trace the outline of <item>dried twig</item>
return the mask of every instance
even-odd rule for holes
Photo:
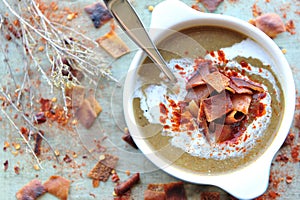
[[[1,109],[2,112],[8,120],[13,126],[17,131],[22,138],[24,140],[26,144],[29,149],[29,150],[33,155],[37,162],[40,168],[42,169],[42,167],[40,163],[39,159],[30,145],[28,141],[27,139],[26,141],[26,139],[20,130],[14,122],[10,117],[5,111],[2,106]]]

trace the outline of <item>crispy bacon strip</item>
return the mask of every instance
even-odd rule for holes
[[[214,133],[216,142],[219,143],[224,142],[224,141],[232,139],[234,136],[232,132],[232,129],[230,125],[224,125],[215,123],[215,129]]]
[[[193,100],[198,103],[199,103],[200,100],[207,98],[212,90],[213,89],[209,86],[205,84],[206,85],[200,85],[196,87],[194,87],[188,90],[188,92],[185,98],[185,101],[189,101],[188,102]]]
[[[204,77],[210,73],[210,69],[212,66],[212,62],[208,60],[198,59],[195,61],[196,63],[197,70],[196,70],[194,75],[189,79],[186,85],[186,89],[189,89],[200,85],[204,85],[205,83],[203,79],[203,77]]]
[[[226,92],[223,92],[219,94],[203,100],[204,111],[206,116],[207,121],[210,122],[215,120],[221,117],[232,110],[232,104],[231,100],[229,96]]]
[[[228,89],[229,87],[229,91],[231,91],[234,95],[235,93],[240,94],[253,94],[252,90],[249,90],[251,89],[241,87],[241,88],[236,85],[231,81],[229,83]]]
[[[204,77],[203,78],[204,81],[211,86],[219,93],[225,89],[229,84],[229,78],[222,74],[218,71],[211,73]]]
[[[202,101],[200,103],[198,117],[197,116],[197,121],[199,125],[199,127],[203,129],[203,132],[205,136],[207,141],[210,143],[210,139],[209,130],[206,118],[204,109],[204,105]]]
[[[22,188],[16,193],[16,198],[19,200],[34,200],[38,198],[39,196],[43,195],[46,191],[40,180],[36,179],[34,179],[31,181]]]
[[[68,195],[70,186],[70,181],[60,176],[59,176],[53,175],[55,176],[51,176],[44,184],[44,188],[45,186],[46,191],[55,196],[59,199],[62,200],[66,200],[68,199]]]
[[[250,80],[248,80],[236,77],[231,77],[231,79],[235,85],[236,85],[241,88],[245,87],[246,88],[251,89],[258,92],[264,92],[264,90],[262,86],[261,85]]]
[[[225,120],[225,124],[232,124],[242,121],[246,115],[244,113],[234,110],[232,111],[226,116]]]
[[[191,113],[193,117],[197,118],[199,111],[199,107],[197,103],[193,100],[191,102],[190,100],[188,107],[187,105],[187,110]]]
[[[236,94],[231,97],[231,100],[233,105],[233,109],[237,111],[241,112],[246,115],[248,114],[248,110],[252,100],[252,95],[244,94]]]

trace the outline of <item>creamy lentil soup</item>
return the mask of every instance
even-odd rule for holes
[[[237,32],[225,28],[204,26],[182,30],[181,33],[186,35],[198,42],[208,53],[197,57],[192,49],[179,43],[176,35],[170,36],[158,45],[163,56],[178,79],[176,87],[169,88],[161,79],[161,71],[146,64],[151,62],[147,58],[139,69],[140,82],[136,83],[140,86],[136,91],[133,97],[133,104],[136,121],[149,144],[162,158],[179,167],[201,173],[218,173],[233,170],[255,160],[257,156],[263,152],[275,136],[280,123],[283,98],[280,85],[271,69],[273,64],[272,60],[255,41]],[[182,52],[184,49],[185,55],[178,55],[174,52]],[[202,70],[207,68],[205,76],[201,75]]]

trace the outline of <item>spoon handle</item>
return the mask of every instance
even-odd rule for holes
[[[171,82],[176,82],[176,78],[169,68],[154,44],[150,38],[141,21],[137,15],[136,12],[130,3],[126,0],[103,0],[112,14],[114,18],[120,26],[135,43],[146,52],[148,56],[161,70]]]

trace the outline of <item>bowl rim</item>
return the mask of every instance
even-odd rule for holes
[[[164,171],[176,177],[185,181],[200,184],[206,184],[218,186],[235,196],[242,199],[255,198],[264,192],[267,188],[270,170],[271,162],[274,156],[281,146],[285,139],[292,122],[295,104],[295,87],[291,70],[287,61],[279,48],[272,39],[271,39],[258,29],[247,22],[230,16],[208,13],[201,13],[188,10],[191,14],[186,17],[181,18],[179,22],[172,21],[166,25],[164,21],[160,18],[158,22],[157,16],[163,16],[156,10],[163,9],[166,16],[165,9],[167,5],[173,8],[175,6],[182,7],[179,9],[185,9],[182,2],[175,0],[166,0],[155,7],[150,28],[161,29],[161,31],[150,32],[150,35],[155,42],[162,40],[167,37],[163,29],[181,30],[188,28],[199,26],[214,26],[225,27],[237,31],[255,40],[272,58],[272,60],[277,60],[276,65],[281,70],[279,75],[277,75],[282,85],[286,90],[283,89],[284,97],[284,106],[281,124],[276,135],[271,143],[259,157],[255,161],[237,169],[229,172],[215,175],[207,174],[208,175],[191,173],[170,165],[153,153],[151,149],[146,142],[137,137],[139,130],[133,122],[132,102],[130,102],[132,91],[136,73],[139,65],[146,55],[141,51],[138,51],[134,57],[130,66],[128,75],[127,75],[124,86],[123,103],[125,119],[129,130],[133,134],[133,138],[140,150],[144,153],[147,158]],[[244,181],[239,181],[235,183],[232,180],[229,185],[228,180],[241,178],[239,177],[244,177]],[[256,175],[252,175],[255,169]],[[161,168],[167,164],[168,166]]]

